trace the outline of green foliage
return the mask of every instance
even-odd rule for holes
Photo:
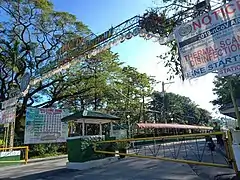
[[[162,24],[165,34],[160,35],[164,37],[173,34],[175,28],[179,25],[190,20],[194,17],[194,11],[190,11],[188,12],[185,10],[192,8],[193,8],[194,4],[190,1],[186,0],[163,0],[160,4],[160,6],[151,9],[150,12],[155,12],[159,14],[161,16],[162,14],[166,15],[165,20]],[[182,70],[177,44],[175,40],[172,41],[167,43],[166,45],[168,48],[167,52],[165,52],[159,55],[160,61],[164,63],[164,66],[168,68],[168,75],[169,75],[168,79],[172,79],[176,77],[179,77],[184,80],[183,73],[182,75]]]
[[[212,101],[213,105],[217,105],[222,106],[225,104],[232,103],[230,92],[230,88],[229,84],[231,81],[233,89],[233,93],[236,99],[239,99],[240,97],[240,81],[239,76],[235,76],[237,77],[215,77],[214,84],[213,93],[218,96],[217,97],[216,99]]]
[[[122,141],[124,142],[117,142],[116,147],[117,150],[126,149],[128,149],[130,146],[130,142]]]
[[[178,52],[178,49],[176,41],[173,41],[167,44],[168,48],[169,48],[167,52],[161,54],[159,57],[161,60],[159,61],[163,61],[164,65],[164,66],[168,68],[168,72],[169,76],[168,75],[168,80],[174,79],[177,76],[184,80],[180,59]]]
[[[170,122],[185,124],[206,125],[211,118],[210,114],[207,110],[200,108],[193,102],[188,98],[184,96],[182,96],[172,93],[165,93],[165,96],[163,97],[162,93],[158,92],[154,92],[153,95],[152,99],[153,99],[150,103],[150,109],[156,111],[160,112],[156,114],[154,113],[150,114],[150,117],[152,121],[156,120],[155,121],[163,123],[165,122],[165,118],[168,122]]]
[[[3,139],[0,139],[0,147],[3,147],[5,143]]]
[[[56,60],[57,51],[63,44],[65,42],[74,37],[84,37],[90,33],[88,27],[81,22],[77,20],[75,16],[66,12],[57,12],[53,10],[53,4],[47,0],[30,0],[12,1],[2,0],[0,3],[0,9],[1,13],[5,18],[0,21],[1,30],[0,31],[0,47],[1,45],[0,60],[1,63],[0,68],[0,93],[1,101],[11,98],[9,91],[19,91],[20,83],[22,76],[25,72],[30,72],[31,76],[34,76],[39,69],[49,64],[50,61]],[[56,102],[69,96],[65,93],[59,94],[57,90],[51,87],[55,84],[55,86],[63,82],[64,87],[66,87],[66,82],[64,85],[64,76],[56,76],[52,79],[48,79],[32,87],[28,94],[20,101],[17,112],[16,131],[19,135],[22,129],[24,128],[21,121],[27,107],[40,102],[46,99],[44,92],[53,89],[52,96],[48,96],[51,100],[42,105],[49,108],[51,106]],[[69,82],[78,84],[82,79],[75,75]],[[66,90],[73,94],[79,93],[76,88],[70,91],[67,88]],[[16,86],[11,86],[12,83]]]
[[[53,9],[53,5],[50,1],[46,0],[33,0],[32,3],[34,3],[35,7],[44,11],[52,11]],[[30,3],[30,0],[28,0],[28,2],[26,3]],[[22,0],[22,4],[24,1],[25,0]]]
[[[53,144],[40,144],[30,145],[29,148],[29,158],[41,157],[54,156],[61,154],[67,154],[66,143],[55,143]]]

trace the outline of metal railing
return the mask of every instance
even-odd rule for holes
[[[20,150],[20,156],[21,158],[21,154],[22,152],[24,157],[23,159],[25,160],[6,160],[4,161],[0,160],[0,164],[3,163],[20,163],[24,162],[22,163],[27,164],[28,162],[28,157],[29,147],[27,146],[21,146],[17,147],[13,147],[5,148],[0,148],[0,152],[10,152],[8,153],[15,152],[12,150]]]

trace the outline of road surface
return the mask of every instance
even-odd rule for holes
[[[96,180],[161,180],[204,180],[211,179],[213,180],[216,175],[225,174],[230,174],[234,173],[232,169],[215,168],[200,166],[190,166],[187,164],[183,164],[163,161],[146,159],[130,158],[126,158],[120,161],[102,167],[90,169],[85,171],[68,170],[65,167],[67,159],[52,160],[45,162],[38,162],[23,166],[2,168],[0,170],[0,178],[4,179],[29,180]],[[180,154],[185,154],[181,149]],[[220,161],[221,157],[220,155],[217,159]],[[193,154],[190,158],[194,158]],[[147,152],[148,155],[151,152]],[[194,143],[191,144],[194,146]]]

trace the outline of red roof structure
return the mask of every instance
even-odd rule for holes
[[[191,129],[208,130],[212,130],[213,128],[214,127],[200,126],[193,125],[177,124],[172,124],[156,123],[137,123],[138,128],[145,129],[151,129],[149,128],[157,129],[166,129],[164,128],[169,129]]]

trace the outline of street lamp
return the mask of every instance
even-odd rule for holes
[[[127,115],[128,129],[128,138],[132,137],[129,135],[131,135],[130,131],[131,133],[130,122],[130,115]]]

